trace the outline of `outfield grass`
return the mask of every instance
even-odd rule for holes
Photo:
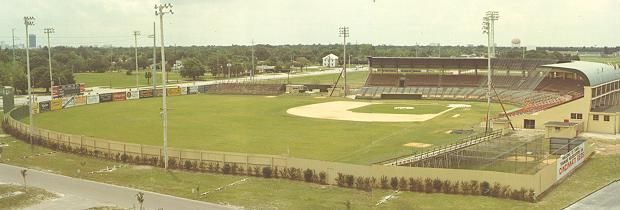
[[[21,209],[41,202],[42,201],[56,197],[56,195],[39,188],[19,186],[11,184],[0,184],[0,195],[4,195],[8,193],[23,192],[23,194],[16,195],[5,198],[0,199],[0,209]]]
[[[304,158],[362,164],[368,164],[411,153],[415,149],[403,147],[405,143],[416,142],[438,145],[450,143],[464,136],[445,133],[452,129],[466,129],[479,128],[479,124],[486,112],[486,104],[477,102],[458,102],[472,105],[472,108],[459,108],[425,122],[395,123],[376,123],[329,120],[299,117],[287,114],[286,110],[293,107],[342,99],[338,98],[320,98],[297,96],[280,96],[272,98],[262,96],[224,95],[190,95],[192,96],[172,97],[168,99],[169,115],[169,145],[173,147],[234,152],[283,155],[290,151],[290,156]],[[150,145],[161,145],[161,134],[160,113],[161,99],[153,98],[84,106],[39,114],[35,118],[36,125],[43,128],[74,134],[98,137],[118,141]],[[434,103],[441,107],[455,102],[422,100],[418,103]],[[500,111],[499,105],[492,105],[495,114]],[[452,118],[453,114],[461,114],[456,118]]]
[[[126,75],[125,71],[120,71],[118,72],[90,73],[78,73],[74,74],[75,79],[77,83],[85,83],[87,87],[103,86],[108,87],[120,88],[127,87],[135,87],[136,83],[136,74]],[[169,83],[178,83],[187,82],[186,79],[188,78],[183,78],[176,72],[169,72],[168,77]],[[141,86],[147,86],[149,84],[153,85],[151,80],[147,85],[147,81],[144,77],[144,72],[140,70],[138,77],[140,87]],[[156,73],[156,84],[161,84],[161,73]],[[201,78],[204,80],[211,80],[212,78],[209,73],[208,75]]]
[[[380,113],[403,114],[436,114],[449,109],[446,105],[442,105],[436,104],[431,101],[426,102],[424,101],[414,101],[416,102],[411,102],[378,104],[373,104],[353,109],[349,110],[353,112],[366,113]],[[413,107],[413,109],[395,109],[395,107]]]
[[[384,196],[389,195],[393,191],[377,190],[366,192],[330,186],[324,186],[294,181],[269,179],[250,177],[246,183],[201,197],[191,193],[191,188],[200,187],[201,192],[214,190],[214,189],[247,177],[204,173],[197,173],[173,170],[167,171],[157,168],[129,165],[112,173],[100,174],[83,173],[81,177],[86,179],[142,189],[198,200],[235,205],[255,209],[345,209],[344,201],[351,200],[353,209],[559,209],[613,180],[620,178],[620,155],[596,155],[560,185],[556,187],[538,202],[533,203],[477,196],[469,196],[407,192],[402,192],[394,199],[379,206],[374,206]],[[11,137],[0,138],[0,142],[7,142],[10,146],[5,148],[2,158],[2,162],[14,165],[39,169],[74,177],[80,177],[76,171],[78,167],[84,172],[97,170],[120,163],[68,154],[59,153],[31,158],[21,158],[32,153],[29,145]],[[47,153],[51,150],[36,146],[35,153]],[[86,162],[83,167],[79,162]]]
[[[580,56],[580,60],[585,61],[597,62],[602,63],[620,64],[620,57],[609,57],[591,56]]]

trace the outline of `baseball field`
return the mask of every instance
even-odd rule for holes
[[[287,113],[288,110],[309,105],[354,102],[348,99],[300,96],[251,96],[229,95],[189,95],[169,98],[169,143],[170,147],[233,152],[282,155],[289,155],[294,157],[362,164],[367,164],[410,153],[423,148],[410,145],[439,145],[451,143],[466,134],[450,134],[450,130],[480,130],[480,123],[486,112],[486,104],[477,102],[417,100],[395,100],[376,102],[366,101],[368,105],[352,110],[343,109],[339,111],[356,114],[390,116],[391,114],[416,118],[415,114],[434,115],[428,119],[406,122],[384,122],[339,120],[317,117],[299,116]],[[150,145],[162,145],[162,131],[160,117],[161,98],[153,98],[82,106],[52,112],[48,112],[35,115],[35,126],[62,132],[102,138],[110,140]],[[502,109],[495,103],[491,108],[494,114]],[[320,109],[316,109],[307,114],[325,112]],[[449,104],[466,105],[455,108]]]

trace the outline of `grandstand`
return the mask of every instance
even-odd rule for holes
[[[491,93],[495,102],[501,101],[521,107],[508,113],[515,127],[543,129],[546,121],[570,121],[584,124],[584,131],[617,134],[620,130],[620,71],[614,66],[605,64],[579,61],[561,62],[554,60],[526,59],[501,59],[493,58],[491,62],[491,75],[494,91]],[[364,99],[403,98],[486,101],[487,87],[487,58],[426,58],[404,57],[368,57],[369,74],[364,86],[357,91],[356,98]]]
[[[219,83],[212,86],[209,91],[210,93],[219,94],[232,94],[255,95],[278,95],[284,93],[285,89],[285,85],[277,83],[252,82],[246,81],[244,82],[229,82]]]

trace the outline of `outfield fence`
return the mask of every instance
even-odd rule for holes
[[[250,168],[255,167],[288,168],[309,169],[326,174],[326,184],[336,184],[335,178],[340,174],[346,174],[358,177],[373,177],[377,179],[384,177],[411,177],[434,178],[456,182],[473,180],[484,181],[510,186],[514,189],[524,188],[534,190],[538,196],[565,177],[557,174],[559,166],[555,160],[547,161],[540,171],[534,174],[523,174],[489,171],[458,169],[411,167],[388,165],[363,165],[317,160],[313,160],[275,155],[252,154],[228,152],[207,151],[173,148],[168,148],[168,155],[170,159],[177,161],[179,165],[188,161],[195,165],[220,164],[235,164],[241,167]],[[32,137],[38,144],[55,149],[67,150],[92,156],[120,161],[119,156],[126,156],[140,160],[132,163],[157,165],[161,166],[160,162],[163,158],[163,148],[158,146],[126,143],[80,135],[69,134],[38,128],[32,128]],[[4,128],[13,129],[11,134],[27,141],[30,126],[15,119],[22,119],[28,115],[28,109],[25,105],[14,109],[4,116]],[[583,150],[584,159],[593,153],[592,145],[584,143]]]

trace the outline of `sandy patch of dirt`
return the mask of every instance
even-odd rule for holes
[[[460,116],[460,114],[456,114],[452,116],[452,118],[456,118]]]
[[[356,113],[349,110],[373,104],[368,102],[340,101],[334,101],[332,102],[328,102],[295,107],[287,110],[288,114],[305,117],[336,120],[367,122],[423,122],[434,118],[456,108],[467,106],[470,105],[456,104],[451,104],[448,109],[436,114],[398,114],[376,113]]]
[[[432,146],[432,144],[420,143],[416,142],[413,142],[405,144],[402,146],[409,147],[420,148],[424,148]]]

